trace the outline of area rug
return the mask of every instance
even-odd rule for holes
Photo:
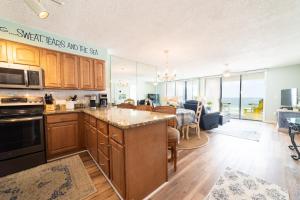
[[[199,148],[205,146],[208,142],[209,141],[208,136],[204,133],[199,134],[202,136],[199,138],[198,139],[198,135],[194,133],[193,133],[189,135],[189,139],[181,139],[178,145],[177,144],[177,149],[182,150],[186,150]]]
[[[233,170],[230,168],[226,168],[224,172],[213,187],[206,199],[207,200],[238,200],[236,199],[243,200],[289,200],[289,196],[287,190],[277,185],[269,183],[262,179],[250,176],[242,172]]]
[[[79,200],[83,199],[97,191],[90,178],[79,156],[78,155],[49,163],[27,170],[0,178],[0,199],[3,200],[71,200]]]
[[[243,139],[245,139],[259,142],[261,135],[261,133],[257,131],[253,130],[238,130],[232,129],[234,130],[219,129],[213,129],[209,132],[213,133],[226,135]]]

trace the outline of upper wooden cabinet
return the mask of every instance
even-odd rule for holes
[[[0,62],[5,62],[17,64],[40,66],[44,69],[44,84],[45,88],[73,89],[94,90],[99,90],[97,91],[105,90],[105,61],[63,53],[57,51],[40,48],[15,42],[8,41],[0,39]]]
[[[94,60],[94,75],[95,89],[98,90],[105,90],[105,68],[104,61],[98,60]]]
[[[58,88],[62,87],[62,78],[61,73],[62,69],[61,64],[61,54],[58,52],[44,49],[42,50],[41,51],[41,66],[44,70],[44,75],[45,73],[44,79],[45,87],[48,88]]]
[[[18,43],[11,42],[7,42],[8,57],[8,61],[12,63],[19,64],[31,65],[40,66],[40,60],[39,49],[40,48],[31,46]]]
[[[82,57],[80,57],[80,88],[83,89],[94,89],[94,66],[93,59]]]
[[[62,86],[63,88],[76,89],[78,88],[78,56],[67,54],[62,54],[62,63],[61,61],[62,69],[62,76],[63,78],[62,82]]]
[[[7,45],[6,41],[2,40],[0,40],[0,62],[5,62],[9,61],[7,59]]]

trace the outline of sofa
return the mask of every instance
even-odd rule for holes
[[[209,130],[215,128],[217,128],[219,124],[220,116],[220,112],[216,112],[208,113],[204,106],[203,107],[201,112],[200,123],[200,128],[204,130]],[[184,103],[184,108],[187,109],[194,110],[196,113],[198,101],[194,100],[189,100]]]

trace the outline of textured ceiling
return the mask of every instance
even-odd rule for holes
[[[47,0],[43,0],[50,13],[49,19],[43,20],[39,19],[25,4],[22,0],[0,0],[0,18],[16,21],[25,25],[55,33],[79,41],[85,41],[95,46],[107,48],[112,54],[154,65],[163,65],[164,61],[163,49],[169,49],[170,66],[176,69],[179,78],[219,74],[223,72],[227,62],[231,71],[239,71],[296,64],[300,63],[300,0],[185,0],[64,0],[65,5],[61,7]]]

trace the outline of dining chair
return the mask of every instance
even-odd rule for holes
[[[153,107],[149,105],[137,105],[136,108],[137,110],[146,111],[153,111]]]
[[[119,108],[132,109],[136,109],[136,106],[129,103],[122,103],[116,106]]]
[[[180,132],[176,129],[177,122],[176,119],[170,119],[172,120],[168,120],[168,126],[167,130],[168,136],[168,148],[171,152],[171,161],[174,161],[174,171],[178,170],[177,169],[177,144],[179,141],[180,136]],[[172,114],[176,115],[176,108],[169,106],[158,106],[154,108],[154,112],[164,113],[168,114]]]
[[[200,125],[201,113],[203,106],[201,102],[202,101],[198,101],[197,108],[195,115],[195,121],[187,125],[186,130],[187,128],[186,133],[186,138],[189,139],[189,129],[191,128],[196,129],[196,134],[197,132],[198,138],[202,137],[200,135]]]

